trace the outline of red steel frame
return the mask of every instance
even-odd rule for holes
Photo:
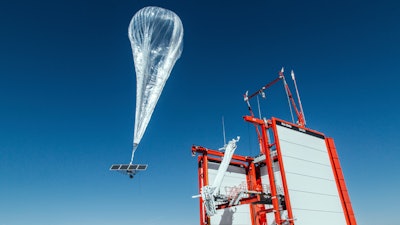
[[[335,141],[331,138],[326,138],[326,143],[328,150],[330,158],[331,163],[333,170],[341,201],[343,210],[344,211],[347,224],[352,225],[357,225],[355,217],[348,192],[345,182],[343,174],[338,156],[334,142]]]
[[[291,225],[294,225],[293,212],[291,206],[288,186],[287,185],[285,170],[277,131],[277,121],[311,132],[322,135],[325,139],[326,144],[339,194],[346,220],[347,225],[356,225],[356,221],[340,165],[334,142],[332,138],[326,138],[324,134],[307,128],[305,128],[305,121],[300,100],[299,101],[301,111],[298,110],[284,75],[282,68],[277,78],[249,96],[247,91],[243,98],[247,104],[251,116],[243,116],[244,120],[255,125],[261,154],[266,156],[265,162],[271,191],[271,197],[273,208],[266,210],[264,205],[260,204],[250,206],[251,220],[252,225],[262,225],[266,224],[267,220],[266,214],[273,211],[276,224],[280,225],[287,222]],[[275,118],[268,120],[255,118],[252,109],[250,105],[249,100],[259,94],[263,94],[264,91],[279,81],[283,80],[285,90],[295,111],[298,120],[297,125],[292,123]],[[199,192],[203,186],[208,185],[208,161],[214,161],[221,162],[220,158],[209,157],[209,155],[219,157],[223,157],[223,153],[218,151],[212,150],[197,146],[192,146],[192,154],[201,153],[198,158]],[[230,164],[242,165],[246,170],[246,179],[249,190],[260,188],[262,184],[260,176],[260,167],[256,167],[253,162],[253,158],[249,157],[234,155]],[[283,189],[286,209],[284,209],[280,208],[279,198],[275,181],[273,166],[273,161],[277,161],[279,166]],[[200,225],[210,225],[210,219],[206,214],[202,199],[200,197]],[[259,196],[240,200],[240,204],[248,204],[260,200],[260,195]],[[267,133],[268,129],[272,129],[274,143],[270,144]],[[282,219],[280,213],[285,210],[287,211],[287,219]],[[275,146],[277,156],[272,159],[271,150]]]
[[[325,139],[326,144],[331,164],[339,194],[340,199],[345,217],[347,225],[357,225],[354,213],[352,207],[350,199],[345,182],[342,170],[340,166],[340,163],[336,149],[333,138],[326,137],[323,133],[313,130],[303,127],[305,126],[298,125],[285,121],[276,118],[272,118],[272,126],[274,133],[274,138],[276,146],[277,152],[277,157],[279,158],[279,162],[282,162],[282,156],[277,134],[276,122],[279,121],[290,125],[296,127],[318,134],[322,135]],[[290,208],[287,213],[291,213],[290,198],[288,190],[285,172],[284,168],[283,163],[279,163],[282,177],[282,181],[284,188],[285,199],[287,207]],[[293,215],[289,215],[289,218],[293,218]]]
[[[203,155],[198,157],[198,173],[199,189],[200,191],[202,187],[208,185],[208,156],[206,151],[202,153],[204,154]],[[206,215],[205,209],[203,203],[202,198],[200,198],[200,224],[209,224],[209,219]]]
[[[278,225],[282,224],[283,220],[281,218],[281,210],[279,206],[279,202],[274,174],[270,148],[268,138],[266,133],[268,128],[268,124],[264,120],[252,117],[253,116],[245,116],[244,119],[246,121],[254,124],[260,127],[261,131],[261,137],[259,137],[261,152],[263,154],[266,156],[266,160],[265,160],[270,184],[272,199],[273,209],[275,220]],[[286,208],[288,211],[290,225],[293,225],[292,215],[289,198],[286,197],[287,192],[284,184],[285,196]],[[278,162],[281,167],[282,164],[280,158],[278,156]]]
[[[326,138],[324,134],[292,123],[275,118],[268,120],[259,119],[252,116],[244,116],[244,120],[255,125],[258,136],[260,148],[260,152],[266,156],[265,162],[269,180],[269,184],[271,189],[272,209],[266,210],[264,204],[250,205],[251,221],[252,225],[262,225],[266,224],[267,220],[266,214],[273,212],[276,224],[280,225],[284,223],[294,225],[293,215],[283,162],[281,150],[277,132],[277,121],[315,133],[322,135],[325,139],[340,198],[345,216],[347,225],[357,225],[346,186],[334,142],[332,138]],[[198,171],[199,193],[201,188],[209,184],[208,177],[208,161],[221,162],[225,153],[218,151],[209,149],[199,146],[192,146],[192,156],[198,153]],[[240,166],[246,169],[246,178],[248,190],[259,190],[262,185],[260,174],[260,168],[253,163],[254,158],[247,156],[233,155],[230,164]],[[273,168],[273,161],[278,161],[282,183],[287,214],[287,219],[281,219],[281,213],[284,209],[280,208]],[[210,225],[210,219],[206,214],[202,199],[200,196],[200,225]],[[247,204],[261,200],[259,195],[240,200],[240,204]],[[272,129],[274,143],[270,144],[267,134],[267,129]],[[277,156],[272,159],[271,154],[271,148],[275,145]],[[219,208],[225,208],[229,206],[222,206]]]
[[[291,207],[290,198],[286,179],[286,175],[283,163],[282,155],[279,140],[277,135],[276,118],[272,118],[272,126],[275,144],[280,171],[282,182],[284,192],[284,196],[288,215],[289,224],[292,225],[294,224],[292,208]]]
[[[243,120],[252,123],[256,126],[260,148],[260,152],[266,156],[265,162],[271,191],[272,207],[274,208],[266,210],[264,205],[252,205],[250,209],[252,222],[253,225],[261,225],[267,222],[266,214],[271,212],[274,213],[275,222],[279,225],[285,222],[281,217],[281,213],[282,209],[279,204],[279,199],[276,186],[273,168],[273,160],[271,157],[271,151],[267,134],[267,129],[271,128],[266,121],[249,116],[245,116]],[[199,190],[200,192],[202,187],[208,185],[208,176],[207,172],[208,168],[208,161],[213,161],[220,162],[224,154],[219,151],[213,150],[198,146],[192,146],[192,154],[200,153],[198,159]],[[262,185],[261,178],[259,177],[260,173],[260,168],[255,166],[253,162],[254,158],[245,156],[233,155],[230,165],[239,165],[246,168],[246,174],[247,186],[249,190],[260,189]],[[202,199],[200,197],[200,225],[206,225],[210,224],[210,219],[206,214]],[[293,225],[293,219],[290,204],[290,199],[286,196],[288,193],[287,188],[284,186],[286,208],[289,216],[288,220],[290,225]],[[241,200],[239,204],[248,204],[260,200],[260,196],[257,196]],[[282,165],[281,158],[278,157],[278,161],[280,166]],[[285,180],[283,176],[281,180]]]

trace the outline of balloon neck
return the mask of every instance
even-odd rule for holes
[[[130,164],[134,163],[133,162],[134,156],[134,154],[138,146],[138,143],[134,143],[133,146],[133,148],[131,158]]]

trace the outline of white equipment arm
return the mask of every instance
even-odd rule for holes
[[[213,193],[214,196],[218,194],[219,194],[220,189],[225,173],[227,170],[234,153],[237,147],[236,142],[238,142],[240,138],[241,137],[237,137],[237,140],[233,139],[230,141],[228,143],[225,148],[223,159],[220,165],[215,179],[212,185],[213,189],[214,187],[215,189]]]
[[[236,142],[238,142],[240,138],[241,137],[237,137],[237,140],[233,139],[230,141],[228,143],[225,147],[225,151],[224,156],[219,168],[215,179],[212,185],[208,185],[203,187],[201,192],[201,196],[203,200],[205,206],[206,212],[208,216],[212,216],[216,214],[216,210],[215,199],[219,194],[220,193],[220,189],[224,176],[227,170],[234,153],[237,147]]]

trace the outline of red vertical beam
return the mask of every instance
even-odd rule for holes
[[[255,166],[253,162],[251,162],[248,167],[248,171],[246,175],[247,183],[247,189],[250,190],[255,190],[255,189],[257,185]],[[252,225],[258,225],[257,221],[257,217],[258,209],[257,211],[256,205],[252,205],[251,202],[249,205]]]
[[[266,209],[264,204],[256,204],[257,214],[256,214],[258,218],[257,223],[257,225],[266,225],[267,223],[267,216]],[[256,191],[264,192],[263,191],[263,189],[261,175],[260,167],[259,166],[255,168],[258,169],[254,172],[256,172]],[[261,197],[259,194],[257,197],[257,200],[261,201]]]
[[[341,201],[343,210],[345,214],[346,221],[348,225],[357,225],[355,217],[348,192],[345,182],[342,169],[341,168],[340,163],[334,142],[335,141],[331,138],[326,138],[326,143],[328,150],[335,178],[336,183],[338,188],[339,194]]]
[[[255,225],[263,225],[267,224],[267,220],[265,206],[264,204],[255,204],[254,206],[253,204],[254,210]],[[260,175],[260,167],[256,167],[254,163],[252,161],[251,163],[251,167],[253,171],[254,178],[253,181],[254,185],[252,190],[259,191],[257,192],[262,192],[263,190],[262,183]],[[260,195],[257,195],[257,200],[260,201],[261,199]]]
[[[279,225],[281,224],[281,221],[279,203],[277,193],[275,178],[274,177],[273,164],[271,156],[269,147],[268,146],[268,139],[266,133],[266,128],[267,130],[265,123],[263,122],[261,126],[263,143],[262,142],[263,149],[263,153],[266,157],[266,162],[268,173],[270,184],[272,199],[273,209],[274,207],[275,222]]]
[[[201,193],[201,188],[207,185],[208,185],[208,159],[207,152],[203,152],[203,154],[198,156],[198,175],[199,189],[199,193]],[[204,206],[202,197],[199,198],[200,218],[200,225],[209,225],[210,221],[208,216],[206,214]]]
[[[283,187],[284,191],[284,195],[286,207],[286,209],[288,213],[288,221],[290,225],[294,225],[293,214],[291,206],[289,193],[286,179],[286,175],[284,167],[283,162],[281,151],[278,134],[277,132],[276,121],[274,117],[272,120],[272,126],[274,138],[275,143],[276,147],[278,162],[279,165],[282,182]]]
[[[207,186],[209,184],[208,175],[208,156],[206,151],[203,156],[203,175],[204,185],[202,186]],[[206,215],[205,209],[203,204],[204,221],[205,224],[209,225],[210,223],[210,217]]]
[[[279,225],[281,224],[281,221],[279,203],[277,193],[275,180],[274,175],[272,162],[269,145],[268,144],[268,138],[266,132],[267,128],[267,124],[264,120],[255,118],[251,116],[244,116],[244,120],[245,120],[251,123],[259,125],[261,129],[261,137],[259,137],[259,139],[261,151],[266,157],[266,164],[271,191],[272,199],[273,210],[275,219],[275,222]]]
[[[204,185],[204,173],[203,156],[199,155],[198,158],[198,178],[199,192],[201,195],[201,189]],[[199,198],[200,220],[200,225],[204,225],[204,221],[205,215],[204,213],[205,211],[203,203],[202,197]]]

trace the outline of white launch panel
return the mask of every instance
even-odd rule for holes
[[[283,162],[292,210],[295,221],[295,225],[346,225],[346,222],[338,190],[328,152],[324,136],[317,133],[314,133],[276,120],[277,126],[277,135]]]
[[[246,225],[251,224],[250,211],[250,206],[247,204],[241,205],[224,209],[219,209],[215,215],[210,217],[210,225]],[[245,169],[237,166],[230,165],[226,173],[222,182],[221,189],[221,194],[225,195],[229,195],[234,189],[238,189],[242,186],[247,184],[246,181],[246,173]],[[217,174],[218,169],[220,164],[211,162],[208,162],[208,178],[209,184],[212,184]]]

